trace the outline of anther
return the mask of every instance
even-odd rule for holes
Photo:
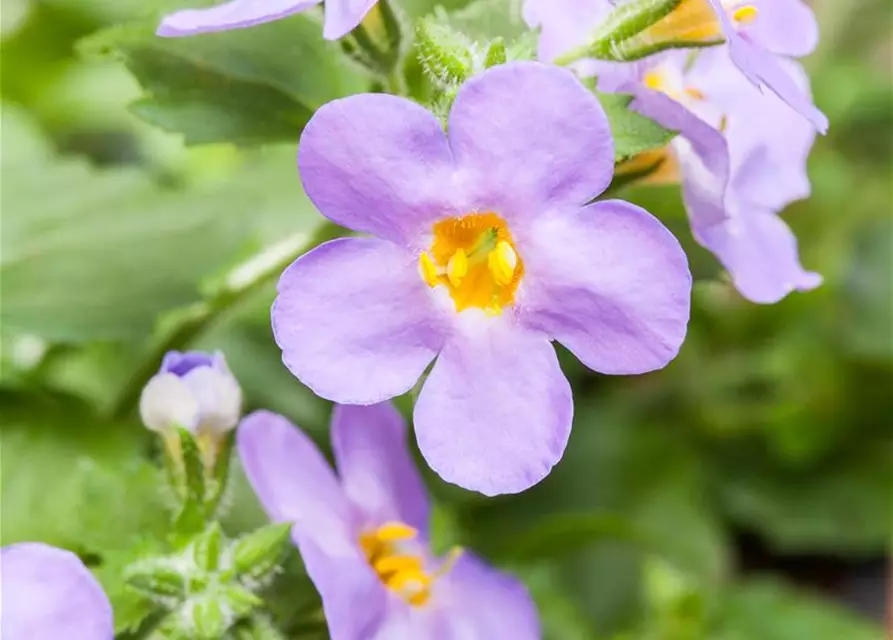
[[[753,5],[744,5],[735,10],[732,15],[733,20],[738,23],[747,25],[753,23],[756,19],[759,13],[757,7]]]
[[[447,275],[449,280],[453,287],[458,287],[468,271],[468,259],[467,255],[463,249],[459,248],[450,259],[447,266]]]

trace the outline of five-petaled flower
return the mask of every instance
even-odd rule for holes
[[[177,37],[249,27],[276,20],[304,11],[321,4],[323,0],[231,0],[223,4],[206,8],[181,10],[165,16],[157,30],[157,35],[165,37]],[[323,33],[324,37],[331,40],[340,39],[356,28],[378,0],[326,0]]]
[[[372,404],[409,391],[436,357],[414,409],[414,423],[419,446],[428,463],[446,480],[489,495],[522,491],[542,479],[563,454],[574,411],[570,386],[561,372],[551,339],[564,344],[589,368],[607,374],[638,374],[664,367],[676,354],[684,338],[689,314],[691,279],[685,255],[675,238],[646,211],[620,200],[592,202],[612,180],[614,157],[610,127],[598,100],[567,70],[534,62],[517,62],[495,67],[463,84],[451,109],[446,136],[440,122],[425,109],[403,98],[379,94],[353,96],[322,106],[304,130],[299,149],[299,169],[307,193],[320,211],[334,222],[376,237],[332,240],[298,259],[282,275],[272,313],[274,333],[287,368],[320,396],[342,403]]]
[[[537,613],[522,583],[485,565],[470,552],[458,549],[439,559],[430,551],[428,531],[430,507],[424,486],[407,448],[405,422],[389,402],[370,406],[335,406],[331,436],[338,473],[337,477],[311,440],[281,416],[261,411],[245,417],[237,433],[239,454],[249,479],[267,512],[277,521],[294,522],[292,533],[310,577],[320,594],[332,640],[364,640],[368,638],[422,638],[434,640],[534,640],[540,637]]]
[[[98,582],[74,553],[36,542],[24,542],[0,548],[0,592],[2,599],[0,610],[0,627],[4,640],[56,640],[66,638],[81,640],[111,640],[114,636],[112,606]]]

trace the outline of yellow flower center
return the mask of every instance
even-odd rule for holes
[[[496,214],[488,212],[447,219],[435,223],[433,227],[433,241],[429,250],[419,256],[419,269],[421,277],[432,288],[440,286],[446,286],[458,312],[473,307],[482,309],[490,314],[500,314],[504,307],[513,303],[516,290],[524,272],[523,262],[517,252],[505,220]]]
[[[641,183],[655,186],[660,185],[678,184],[680,180],[680,169],[675,156],[670,152],[669,145],[658,149],[642,152],[624,161],[616,167],[615,172],[617,176],[633,180],[641,180]]]
[[[386,587],[395,592],[412,606],[421,606],[428,602],[434,582],[452,568],[461,553],[461,549],[454,549],[440,567],[431,573],[426,569],[424,560],[418,552],[413,553],[410,544],[418,537],[418,530],[401,522],[389,522],[377,528],[363,533],[360,537],[360,545],[369,564]]]

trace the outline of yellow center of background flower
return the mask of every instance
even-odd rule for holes
[[[419,259],[419,268],[422,278],[430,287],[445,286],[448,290],[458,312],[469,308],[479,308],[491,314],[499,314],[504,307],[513,303],[516,290],[524,272],[523,262],[517,252],[506,222],[495,213],[487,212],[439,221],[433,225],[433,242],[428,252],[422,253]]]
[[[415,528],[400,522],[389,522],[377,528],[363,533],[360,538],[360,545],[370,566],[385,586],[396,593],[412,606],[422,606],[430,600],[432,587],[435,581],[450,570],[461,553],[459,549],[454,549],[444,563],[434,572],[427,572],[422,555],[406,550],[406,543],[411,542],[417,538],[418,532]]]

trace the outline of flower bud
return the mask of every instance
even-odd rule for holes
[[[235,427],[240,417],[242,400],[241,389],[227,366],[222,353],[182,352],[172,351],[165,355],[159,372],[151,379],[143,390],[140,400],[140,415],[146,427],[163,434],[167,434],[177,427],[183,427],[199,438],[218,438]]]

